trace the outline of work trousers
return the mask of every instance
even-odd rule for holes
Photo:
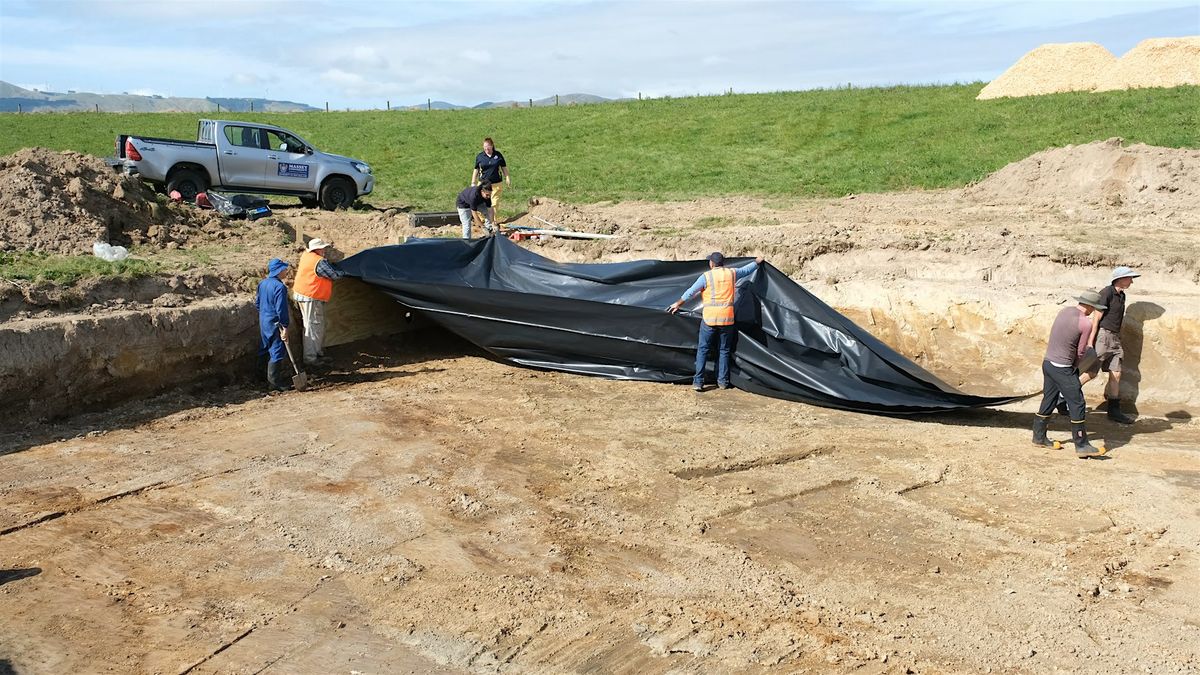
[[[1085,421],[1085,402],[1078,371],[1073,367],[1062,367],[1054,365],[1049,360],[1044,360],[1042,364],[1042,370],[1044,378],[1043,391],[1043,398],[1038,412],[1039,416],[1045,418],[1050,417],[1058,404],[1060,393],[1066,402],[1071,421],[1075,423],[1081,423]]]
[[[304,351],[303,359],[306,364],[314,364],[319,356],[323,356],[323,348],[325,333],[325,302],[317,300],[298,301],[304,325],[303,342]]]
[[[717,373],[718,385],[725,385],[729,384],[730,355],[735,334],[735,326],[710,326],[701,320],[699,332],[695,370],[693,384],[698,386],[703,384],[705,369],[711,342],[714,335],[718,337]]]

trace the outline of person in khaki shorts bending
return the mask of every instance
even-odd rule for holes
[[[1081,383],[1085,383],[1098,375],[1101,370],[1110,373],[1104,389],[1108,419],[1121,424],[1131,424],[1135,421],[1121,412],[1120,383],[1124,355],[1120,335],[1126,304],[1126,291],[1139,274],[1128,267],[1122,266],[1113,270],[1110,285],[1100,291],[1100,299],[1107,309],[1093,313],[1093,325],[1088,345],[1094,348],[1098,361],[1091,369],[1080,376]]]

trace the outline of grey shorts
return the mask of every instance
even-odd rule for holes
[[[1098,332],[1095,345],[1098,361],[1098,368],[1094,367],[1092,371],[1102,370],[1106,372],[1122,372],[1123,348],[1119,334],[1101,328]]]

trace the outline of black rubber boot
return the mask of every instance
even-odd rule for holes
[[[1032,443],[1034,446],[1051,447],[1052,445],[1047,436],[1048,423],[1049,419],[1038,416],[1034,418]]]
[[[1134,419],[1127,416],[1122,412],[1119,398],[1107,398],[1107,415],[1108,419],[1119,424],[1134,424]]]
[[[292,388],[291,384],[283,367],[284,361],[269,361],[267,368],[267,378],[271,390],[276,391],[285,391]]]
[[[1072,423],[1072,439],[1074,443],[1076,456],[1081,458],[1101,456],[1106,451],[1090,444],[1084,423]]]

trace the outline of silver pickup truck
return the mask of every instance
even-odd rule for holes
[[[131,135],[118,135],[116,141],[116,158],[112,163],[116,170],[140,177],[168,191],[178,191],[185,200],[192,201],[196,194],[211,188],[226,191],[297,196],[307,206],[332,210],[352,204],[358,197],[373,192],[374,180],[370,166],[360,160],[321,152],[296,134],[276,126],[237,121],[199,120],[196,142]]]

